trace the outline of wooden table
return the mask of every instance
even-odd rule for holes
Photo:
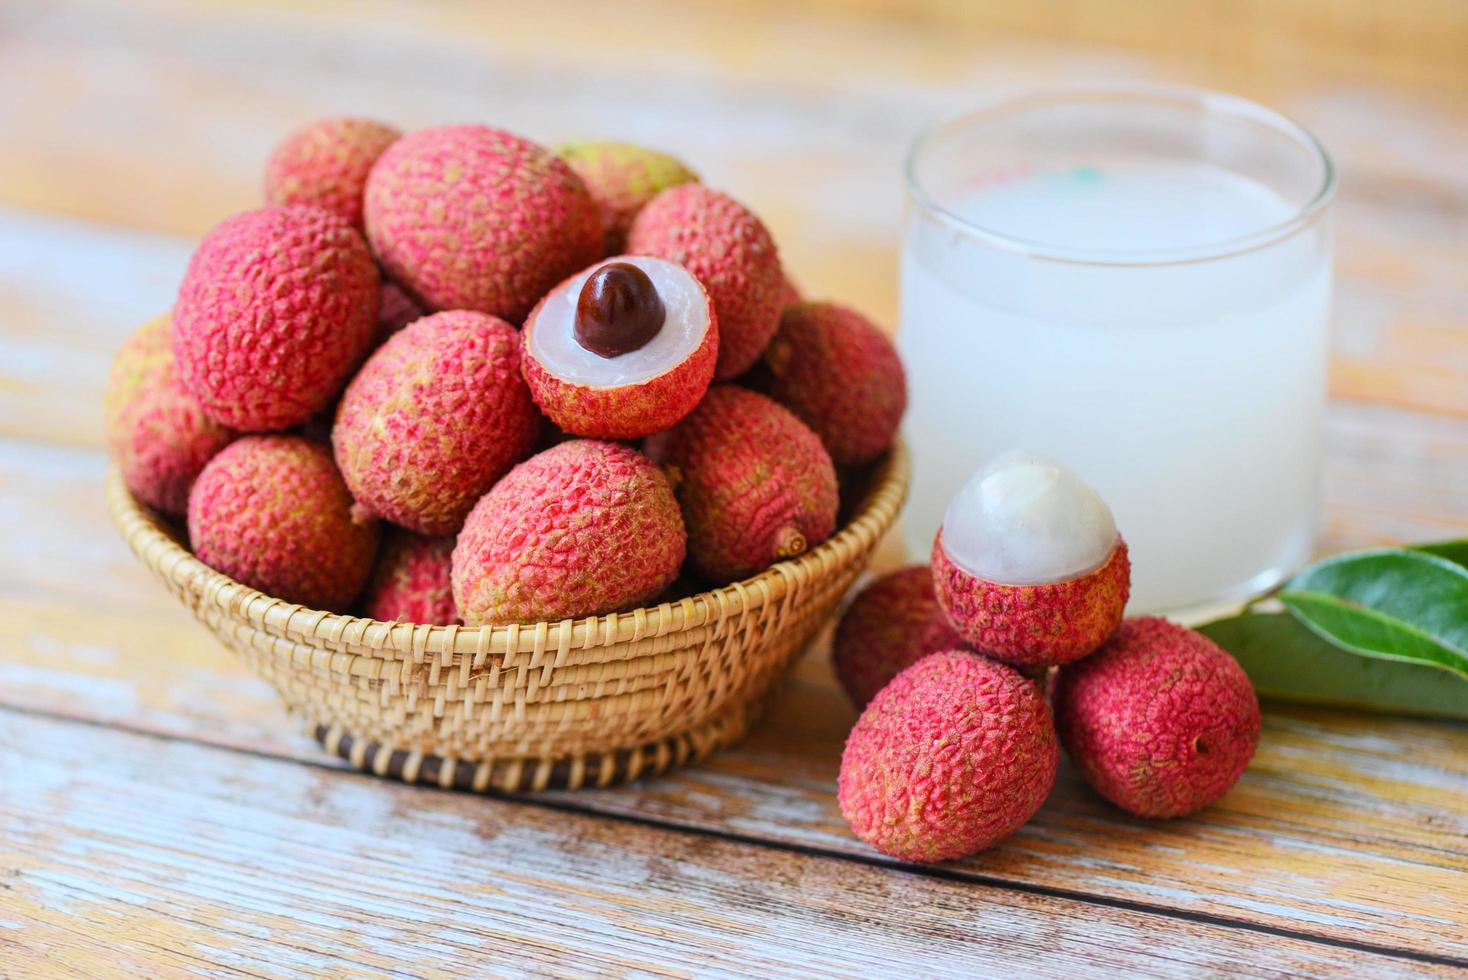
[[[1341,161],[1339,288],[1325,491],[1325,550],[1468,533],[1468,114],[1459,100],[1280,72],[1233,77],[1138,55],[766,9],[755,23],[731,10],[629,1],[628,18],[595,18],[558,0],[495,11],[439,4],[410,13],[376,4],[198,6],[175,0],[128,5],[7,1],[0,17],[0,273],[0,975],[429,974],[498,971],[755,974],[1338,972],[1375,976],[1468,969],[1468,728],[1268,703],[1259,755],[1233,793],[1199,817],[1156,824],[1129,819],[1095,798],[1068,767],[1039,816],[998,850],[942,867],[904,867],[874,854],[846,831],[832,796],[841,743],[855,715],[833,686],[822,649],[801,663],[765,725],[744,744],[701,767],[616,790],[494,799],[404,787],[349,771],[303,736],[267,686],[234,662],[132,558],[104,516],[99,395],[111,353],[135,325],[169,304],[193,240],[216,220],[256,202],[260,160],[289,126],[326,111],[361,110],[406,124],[486,118],[551,141],[575,135],[619,135],[675,148],[766,216],[802,286],[893,320],[900,153],[916,127],[999,89],[1038,83],[1124,78],[1209,84],[1261,98],[1305,119]]]

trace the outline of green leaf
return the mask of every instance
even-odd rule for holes
[[[1199,630],[1235,656],[1250,677],[1261,697],[1289,701],[1324,704],[1406,715],[1468,719],[1468,682],[1435,667],[1363,657],[1337,649],[1286,613],[1248,613],[1202,625]]]
[[[1468,569],[1436,554],[1404,549],[1384,549],[1333,556],[1308,567],[1287,583],[1277,597],[1304,624],[1333,645],[1364,656],[1436,666],[1468,677]]]
[[[1468,570],[1468,540],[1459,539],[1440,542],[1409,546],[1409,550],[1436,555]]]

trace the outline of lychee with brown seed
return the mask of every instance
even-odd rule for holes
[[[965,647],[964,641],[948,623],[935,596],[930,565],[924,564],[905,567],[877,578],[858,593],[839,620],[832,643],[832,661],[835,675],[855,706],[860,709],[897,674],[931,653]]]
[[[1205,636],[1155,616],[1126,620],[1106,644],[1089,657],[1061,668],[1053,689],[1053,704],[1061,742],[1089,784],[1117,806],[1140,817],[1165,818],[1191,814],[1215,802],[1237,782],[1254,754],[1260,734],[1261,714],[1252,684],[1235,659]]]

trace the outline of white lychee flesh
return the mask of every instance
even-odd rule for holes
[[[637,384],[662,375],[689,358],[703,342],[710,325],[709,300],[698,282],[683,266],[667,260],[641,256],[618,256],[589,267],[559,285],[534,315],[534,328],[527,331],[527,351],[547,372],[564,381],[590,387],[615,387]],[[577,303],[586,280],[600,267],[615,261],[637,266],[649,277],[666,311],[662,328],[648,343],[637,349],[608,358],[582,347],[574,335]]]
[[[1054,458],[1014,450],[993,458],[969,480],[950,503],[942,527],[942,548],[961,569],[985,581],[1017,585],[1038,585],[1070,580],[1095,570],[1107,560],[1119,539],[1112,512],[1098,494],[1074,472]]]

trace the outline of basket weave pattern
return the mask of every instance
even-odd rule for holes
[[[908,459],[901,445],[880,463],[852,520],[809,554],[775,565],[754,578],[716,590],[630,612],[556,623],[466,628],[389,623],[313,610],[265,595],[208,568],[179,543],[175,531],[134,500],[114,468],[108,475],[109,510],[131,548],[224,644],[271,684],[329,750],[378,775],[465,789],[510,791],[609,784],[690,762],[737,741],[747,732],[768,692],[829,617],[895,519],[908,489]]]

